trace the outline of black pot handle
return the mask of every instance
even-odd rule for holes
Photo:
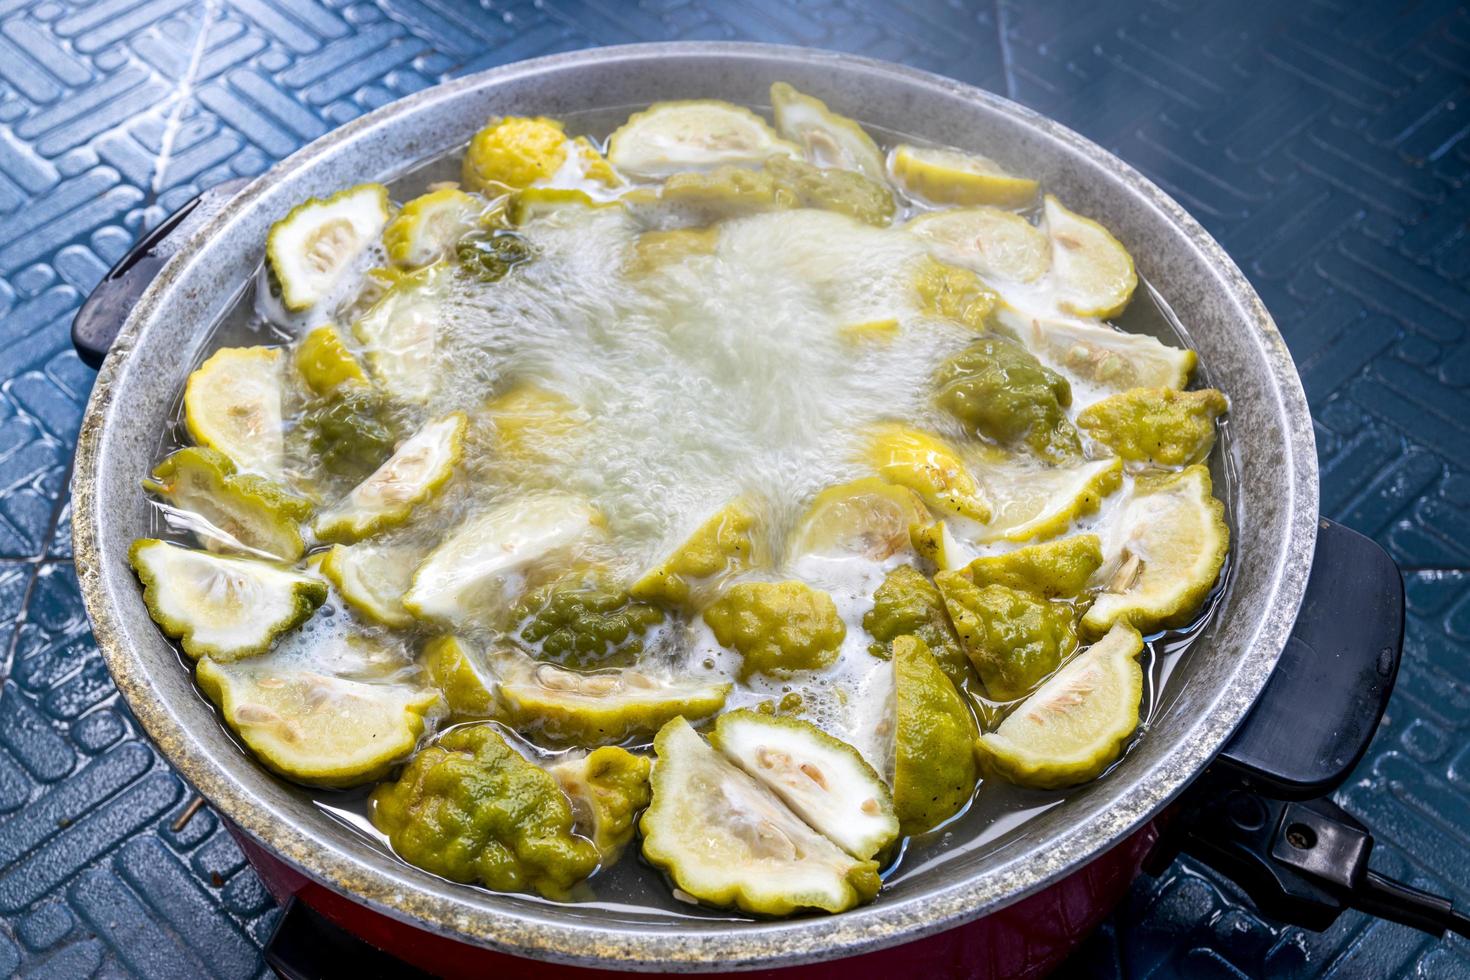
[[[216,185],[188,201],[153,229],[145,233],[108,272],[83,303],[74,318],[72,326],[72,343],[82,361],[94,369],[99,368],[136,302],[167,261],[202,223],[212,216],[249,182],[249,178],[239,178]]]
[[[1403,579],[1389,555],[1371,539],[1322,518],[1307,589],[1294,629],[1272,676],[1249,716],[1217,759],[1186,794],[1160,848],[1150,857],[1150,867],[1158,871],[1183,850],[1240,884],[1263,913],[1276,920],[1316,930],[1326,929],[1349,907],[1443,936],[1447,930],[1470,936],[1470,920],[1449,901],[1379,875],[1368,867],[1374,840],[1369,830],[1328,797],[1358,765],[1372,740],[1392,690],[1401,657],[1405,618]]]

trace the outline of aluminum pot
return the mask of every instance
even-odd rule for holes
[[[1076,133],[1002,98],[931,74],[851,56],[779,46],[681,43],[607,48],[536,59],[450,82],[379,109],[313,142],[228,199],[217,194],[151,239],[113,271],[75,324],[78,346],[99,357],[127,313],[98,377],[82,426],[73,482],[76,565],[97,641],[134,715],[174,766],[233,824],[279,894],[313,894],[324,908],[332,895],[373,919],[345,915],[364,931],[399,922],[443,943],[584,968],[707,971],[785,967],[868,953],[944,932],[1002,910],[1064,881],[1111,851],[1123,885],[1137,869],[1150,822],[1215,759],[1262,693],[1293,629],[1307,585],[1318,530],[1316,458],[1308,406],[1287,349],[1262,303],[1224,251],[1181,207],[1136,171]],[[328,816],[305,795],[255,764],[227,733],[149,617],[127,562],[127,545],[147,528],[147,505],[138,487],[153,459],[179,390],[208,332],[258,270],[267,226],[301,199],[367,180],[388,180],[459,147],[491,114],[514,113],[571,116],[594,128],[614,123],[633,107],[668,98],[720,98],[759,107],[773,80],[784,80],[883,131],[984,151],[1015,171],[1038,177],[1079,212],[1099,217],[1121,239],[1178,316],[1212,383],[1231,397],[1231,583],[1215,615],[1159,694],[1150,729],[1114,770],[985,848],[959,849],[887,888],[875,903],[837,916],[774,921],[682,917],[653,911],[566,906],[454,884],[409,866]],[[1059,916],[1074,919],[1045,942],[1065,951],[1065,937],[1089,928],[1124,887],[1110,884],[1070,915],[1033,902],[1012,921]]]

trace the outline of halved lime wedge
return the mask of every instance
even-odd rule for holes
[[[294,359],[296,367],[303,380],[313,393],[319,396],[330,396],[343,386],[366,385],[369,380],[355,355],[349,350],[341,334],[334,324],[325,324],[310,331],[302,337],[296,349]]]
[[[320,571],[334,586],[344,601],[367,620],[390,628],[407,628],[413,624],[413,618],[403,607],[401,601],[410,584],[413,573],[424,552],[414,545],[393,545],[364,542],[352,545],[335,545],[321,558]]]
[[[707,169],[726,164],[756,165],[772,154],[799,156],[797,148],[779,138],[774,130],[761,118],[746,108],[716,100],[658,102],[631,116],[608,140],[608,161],[623,173],[642,178],[662,178],[678,172]]]
[[[1064,532],[1076,520],[1097,510],[1103,499],[1121,487],[1123,466],[1122,459],[1115,457],[1056,467],[1029,465],[1027,461],[1008,454],[992,451],[984,454],[974,469],[993,511],[991,521],[970,535],[979,542],[1002,540],[1018,542],[1055,536]]]
[[[910,530],[913,525],[929,522],[930,516],[921,497],[909,488],[871,477],[830,487],[818,493],[788,541],[788,561],[807,555],[855,555],[882,562],[898,552],[911,549]]]
[[[359,254],[376,241],[389,217],[389,197],[387,188],[380,184],[362,184],[338,192],[325,199],[312,198],[295,207],[283,218],[273,224],[267,238],[266,253],[269,266],[281,288],[283,304],[291,311],[303,311],[328,298]]]
[[[184,397],[185,423],[196,444],[224,453],[240,471],[257,473],[272,479],[279,479],[283,471],[284,440],[281,401],[283,351],[277,348],[255,347],[247,348],[224,348],[215,352],[187,378]]]
[[[1085,782],[1098,776],[1120,756],[1138,726],[1144,674],[1137,658],[1143,647],[1139,632],[1122,622],[1060,669],[1003,721],[995,731],[981,736],[975,745],[978,762],[985,776],[1039,789],[1057,789]]]
[[[268,768],[290,779],[310,785],[341,788],[376,781],[411,754],[426,726],[426,718],[439,704],[438,692],[408,683],[363,681],[319,670],[297,659],[272,656],[225,664],[206,657],[198,665],[195,676],[204,692],[219,706],[227,723]]]
[[[549,767],[550,772],[571,801],[575,831],[593,841],[601,857],[601,868],[605,870],[617,861],[623,849],[632,839],[636,830],[635,816],[649,804],[651,793],[649,782],[651,763],[647,757],[635,755],[620,747],[603,746],[578,759],[567,759]]]
[[[1052,273],[1060,307],[1064,312],[1089,317],[1109,318],[1120,314],[1127,305],[1137,284],[1137,275],[1132,258],[1122,244],[1102,224],[1069,211],[1054,196],[1046,195],[1043,213],[1043,224],[1052,244]]]
[[[1229,547],[1229,531],[1224,519],[1224,505],[1213,496],[1208,468],[1196,464],[1162,482],[1139,488],[1117,517],[1117,544],[1110,549],[1110,560],[1100,571],[1104,588],[1081,621],[1086,630],[1097,636],[1117,622],[1126,622],[1145,632],[1186,625],[1193,619],[1218,577]]]
[[[168,515],[189,527],[209,551],[253,552],[262,556],[289,562],[300,558],[304,546],[298,523],[311,515],[311,503],[287,492],[275,483],[253,474],[238,474],[228,457],[212,449],[190,447],[174,452],[156,467],[150,478],[143,482],[144,489],[161,496],[175,512]]]
[[[180,640],[185,652],[196,659],[207,655],[221,662],[263,654],[279,636],[305,622],[327,597],[327,587],[319,579],[271,563],[224,556],[189,549],[156,539],[137,539],[130,548],[129,558],[144,587],[144,601],[153,619],[167,635]]]
[[[836,913],[872,899],[881,886],[876,862],[856,860],[793,814],[774,794],[705,743],[686,721],[678,717],[664,726],[653,743],[658,757],[652,777],[652,803],[641,819],[644,858],[669,874],[677,888],[692,900],[718,906],[733,906],[754,914],[785,915],[801,909],[819,909]]]
[[[353,542],[406,522],[413,509],[432,498],[448,481],[461,457],[467,418],[463,412],[454,412],[429,423],[400,445],[393,455],[335,506],[319,514],[312,527],[321,541]]]
[[[410,200],[385,228],[383,234],[384,245],[390,259],[399,266],[410,268],[422,267],[444,257],[461,238],[476,228],[485,204],[478,198],[454,188],[443,188]]]
[[[777,130],[782,137],[801,148],[807,160],[820,167],[855,170],[876,181],[882,182],[887,179],[883,156],[876,143],[854,120],[831,111],[823,101],[800,92],[787,83],[777,82],[771,86],[770,95]]]
[[[674,606],[697,605],[733,575],[769,562],[770,558],[764,531],[752,502],[744,498],[738,498],[724,506],[696,528],[660,562],[637,579],[629,590],[634,599]]]
[[[512,601],[528,567],[571,558],[577,546],[606,533],[604,517],[582,497],[558,491],[519,496],[465,521],[420,564],[402,601],[405,608],[420,619],[455,626],[474,621],[479,615],[492,613]]]
[[[673,717],[685,717],[699,720],[720,711],[732,686],[728,683],[685,678],[665,678],[633,667],[581,673],[517,656],[498,659],[494,666],[499,677],[498,694],[517,730],[535,730],[548,739],[588,746],[619,743],[632,736],[653,734]]]
[[[1118,392],[1136,388],[1164,387],[1181,389],[1187,386],[1197,360],[1195,351],[1170,347],[1148,335],[1119,331],[1103,324],[1084,321],[1028,316],[1003,305],[996,311],[999,323],[1018,338],[1040,359],[1069,374],[1107,391]]]
[[[854,856],[867,860],[888,847],[900,832],[888,787],[854,747],[833,737],[806,721],[741,710],[720,715],[710,741],[719,751],[780,798],[807,823]]]
[[[937,257],[943,261],[967,267],[987,277],[1026,283],[1037,281],[1050,269],[1052,245],[1044,234],[1024,218],[1012,212],[992,207],[975,207],[934,212],[917,217],[906,224],[905,229],[932,243]]]
[[[926,504],[942,515],[955,516],[982,523],[991,519],[991,508],[957,450],[938,436],[893,423],[887,423],[872,427],[865,456],[882,480],[916,491]]]
[[[476,652],[462,638],[448,635],[435,638],[426,645],[420,660],[431,682],[441,693],[453,719],[457,721],[493,718],[498,714],[494,680],[487,675]]]
[[[391,395],[405,402],[421,403],[427,401],[437,386],[439,374],[433,361],[438,342],[438,327],[443,315],[443,299],[452,285],[453,269],[447,263],[439,263],[399,278],[353,326],[355,337],[364,346],[369,368]]]
[[[910,835],[926,832],[959,812],[969,801],[976,785],[976,766],[971,746],[976,727],[969,709],[924,642],[916,636],[900,636],[893,641],[896,742],[893,788],[894,803],[903,834]]]
[[[995,205],[1003,207],[1021,207],[1033,201],[1039,184],[1032,179],[1013,176],[988,157],[945,148],[922,147],[901,143],[890,153],[889,168],[896,183],[911,196],[930,203],[942,205]]]

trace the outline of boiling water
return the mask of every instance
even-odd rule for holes
[[[823,212],[779,213],[727,223],[714,254],[693,254],[632,283],[623,269],[638,230],[619,208],[592,213],[570,208],[528,228],[537,256],[497,284],[457,282],[440,297],[443,324],[433,366],[438,383],[428,402],[399,419],[405,429],[454,409],[475,413],[489,396],[528,380],[578,406],[575,435],[537,454],[536,484],[584,494],[607,516],[616,548],[590,556],[629,576],[646,567],[723,504],[739,494],[763,503],[762,519],[778,543],[818,490],[869,474],[853,461],[862,429],[873,422],[895,419],[957,437],[961,433],[929,404],[929,381],[939,363],[975,338],[956,324],[915,315],[906,280],[894,272],[921,253],[920,243]],[[891,698],[891,672],[868,654],[861,621],[876,586],[902,556],[883,563],[806,559],[769,576],[800,577],[831,592],[849,631],[836,668],[800,685],[807,717],[858,747],[880,772],[891,771],[891,748],[872,735]],[[966,811],[921,839],[909,841],[885,872],[891,882],[1025,837],[1027,823],[1066,797],[986,783]],[[465,516],[524,488],[470,446],[461,478],[397,539],[427,545],[441,538]],[[651,909],[678,916],[730,917],[674,901],[658,872],[638,860],[634,846],[617,866],[580,887],[578,898],[617,913]],[[290,341],[304,327],[247,289],[203,349]],[[648,645],[682,673],[732,674],[736,665],[697,618],[688,628],[666,626]],[[1215,597],[1191,628],[1147,638],[1142,735],[1163,704],[1169,676],[1208,624]],[[1156,290],[1144,281],[1118,326],[1188,347],[1188,336]],[[328,606],[278,652],[289,658],[341,643],[351,615]],[[387,848],[366,816],[366,792],[300,791],[345,826]],[[855,345],[840,338],[839,327],[891,317],[905,321],[902,342]],[[329,494],[346,490],[318,472],[303,441],[288,439],[291,469]],[[780,698],[792,683],[758,679],[737,687],[727,707]],[[1226,425],[1212,463],[1217,494],[1232,502],[1231,439]],[[393,196],[404,201],[445,173],[440,163],[397,181]],[[1127,487],[1084,524],[1105,526]],[[182,442],[178,423],[159,446],[161,456]],[[507,732],[533,759],[555,756]],[[172,533],[160,508],[154,533]]]

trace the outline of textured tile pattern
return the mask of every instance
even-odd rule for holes
[[[1161,182],[1222,240],[1261,291],[1296,354],[1317,419],[1325,513],[1378,537],[1410,573],[1411,626],[1405,667],[1383,732],[1341,800],[1379,832],[1382,868],[1470,901],[1470,488],[1464,465],[1470,434],[1470,13],[1454,2],[1136,0],[1091,4],[906,0],[866,3],[548,0],[93,0],[0,0],[0,653],[0,976],[251,976],[263,971],[257,947],[275,919],[268,897],[207,809],[176,834],[169,829],[191,794],[146,745],[112,689],[86,627],[71,567],[65,484],[71,446],[92,376],[68,349],[67,324],[79,301],[140,230],[205,186],[251,173],[358,114],[444,78],[535,55],[599,44],[666,39],[755,39],[832,47],[900,61],[999,90],[1090,135]],[[1263,923],[1228,886],[1184,861],[1159,880],[1145,880],[1068,970],[1097,976],[1470,976],[1470,946],[1351,916],[1322,937]]]

